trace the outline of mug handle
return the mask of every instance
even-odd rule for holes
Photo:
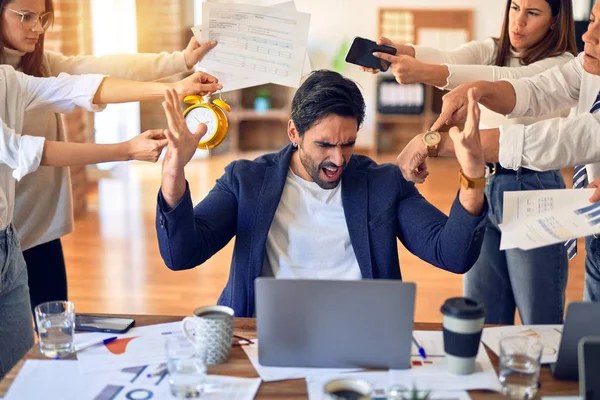
[[[185,317],[182,321],[181,326],[182,332],[184,336],[190,343],[195,344],[196,342],[195,336],[189,332],[186,325],[188,322],[192,322],[195,326],[197,323],[194,317]]]

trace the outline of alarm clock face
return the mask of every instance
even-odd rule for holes
[[[196,107],[191,110],[186,114],[185,118],[187,126],[190,132],[194,133],[199,123],[203,123],[207,125],[207,131],[205,135],[201,138],[201,141],[205,141],[209,139],[214,136],[217,131],[218,124],[217,117],[216,113],[210,109],[205,107]]]

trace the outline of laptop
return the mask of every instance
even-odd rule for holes
[[[338,368],[383,368],[406,369],[410,367],[410,362],[416,288],[414,283],[406,283],[396,280],[371,280],[349,281],[315,280],[296,280],[269,278],[257,278],[255,282],[257,329],[259,348],[259,363],[264,366]]]
[[[578,380],[578,344],[581,339],[586,336],[596,336],[600,335],[600,303],[572,303],[568,306],[556,363],[550,365],[554,377],[558,379],[569,380]]]

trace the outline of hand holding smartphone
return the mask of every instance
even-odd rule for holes
[[[383,71],[387,71],[391,63],[374,56],[372,52],[380,52],[392,55],[396,55],[397,51],[394,47],[386,45],[377,45],[377,43],[371,40],[360,37],[355,37],[346,55],[345,61],[354,64],[373,69],[377,69]]]

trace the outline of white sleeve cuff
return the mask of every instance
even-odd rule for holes
[[[425,63],[436,64],[441,64],[444,60],[441,54],[440,50],[422,46],[415,45],[411,45],[415,52],[415,59]]]
[[[18,157],[18,165],[14,170],[12,176],[18,181],[28,174],[36,170],[40,165],[43,153],[45,138],[43,137],[39,137],[26,135],[22,135],[19,140]]]
[[[82,75],[76,76],[77,81],[72,92],[73,103],[77,106],[89,111],[96,112],[104,110],[107,105],[98,105],[93,103],[93,100],[100,85],[107,76],[106,75],[92,74]],[[58,76],[60,78],[63,73]]]
[[[499,161],[502,167],[509,169],[516,170],[520,168],[522,164],[522,160],[524,141],[524,136],[525,126],[520,124],[516,124],[514,125],[504,125],[500,126],[499,151]]]
[[[502,79],[508,82],[512,85],[515,92],[516,98],[515,105],[513,109],[510,113],[506,115],[509,118],[516,118],[525,116],[529,108],[529,93],[527,85],[523,80],[515,79]]]

